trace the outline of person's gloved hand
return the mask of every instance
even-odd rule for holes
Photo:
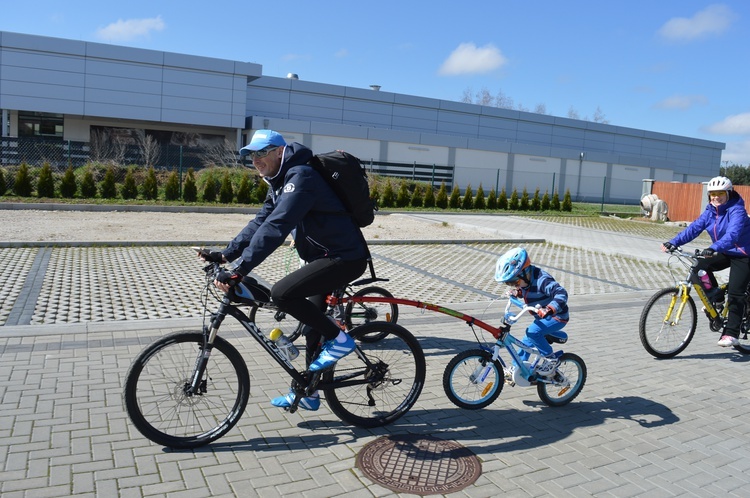
[[[541,318],[545,318],[554,314],[555,310],[551,306],[547,306],[543,308],[538,308],[536,311],[537,315]]]
[[[222,263],[224,262],[223,254],[219,251],[211,251],[207,249],[203,248],[198,251],[199,258],[207,262]]]
[[[709,248],[705,248],[701,253],[701,256],[710,258],[711,257],[715,256],[717,253],[714,249]]]
[[[667,252],[671,252],[677,249],[677,246],[673,245],[671,242],[667,241],[668,242],[664,242],[662,245]]]
[[[516,287],[512,288],[509,288],[506,292],[507,297],[516,297],[516,298],[520,297],[522,293],[520,289]]]
[[[221,270],[215,277],[216,282],[232,287],[241,281],[243,277],[242,275],[234,272],[225,271]]]

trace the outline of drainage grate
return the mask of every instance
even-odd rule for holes
[[[446,494],[461,490],[474,483],[481,473],[481,462],[470,450],[455,442],[442,440],[431,436],[417,435],[393,435],[381,437],[363,447],[357,456],[356,461],[357,467],[371,480],[393,491],[410,493],[419,495]]]

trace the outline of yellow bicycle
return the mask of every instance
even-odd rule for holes
[[[697,325],[697,308],[691,293],[694,289],[703,306],[703,310],[708,319],[710,329],[715,332],[722,332],[726,323],[727,309],[723,304],[726,297],[727,288],[726,284],[721,285],[713,300],[709,298],[702,284],[696,266],[701,256],[676,249],[670,252],[669,266],[674,275],[676,269],[687,270],[687,276],[681,281],[675,275],[676,285],[660,290],[649,299],[642,312],[639,323],[639,335],[643,346],[653,356],[659,358],[671,358],[683,351],[693,338]],[[746,305],[740,333],[739,342],[734,348],[742,354],[750,354],[750,340],[748,334],[750,306]]]

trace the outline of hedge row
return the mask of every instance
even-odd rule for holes
[[[197,174],[189,168],[183,180],[176,171],[157,171],[153,168],[107,166],[92,164],[76,169],[69,167],[62,173],[54,173],[48,162],[33,172],[23,162],[14,173],[0,169],[0,196],[10,192],[18,197],[104,199],[133,199],[219,203],[227,204],[235,202],[242,204],[262,203],[267,193],[267,184],[246,169],[230,168],[205,168]],[[396,192],[390,179],[372,179],[370,195],[381,208],[423,207],[428,208],[476,210],[572,211],[572,201],[568,190],[561,203],[557,191],[551,197],[547,191],[542,196],[538,187],[531,197],[525,187],[521,194],[514,188],[509,198],[503,188],[498,195],[493,188],[486,197],[481,183],[475,194],[469,184],[461,195],[458,185],[454,186],[449,196],[444,181],[436,192],[429,184],[414,184],[402,179]]]

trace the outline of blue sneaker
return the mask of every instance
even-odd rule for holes
[[[320,406],[320,397],[316,392],[312,397],[306,397],[301,399],[298,406],[309,411],[317,411]],[[295,394],[291,389],[290,392],[286,395],[275,398],[271,400],[271,405],[282,408],[287,408],[291,406],[294,400]]]
[[[313,361],[309,367],[309,372],[314,372],[330,368],[339,360],[350,353],[355,350],[356,346],[354,339],[346,333],[347,340],[343,343],[337,343],[335,339],[331,340],[325,342],[319,355],[315,361]]]

